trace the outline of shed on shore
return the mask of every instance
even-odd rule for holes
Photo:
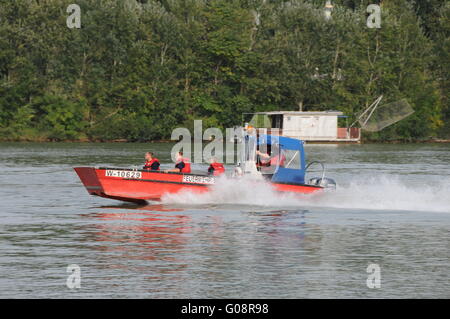
[[[308,112],[298,111],[276,111],[272,112],[264,112],[252,113],[253,116],[250,124],[262,132],[294,138],[306,141],[321,142],[360,142],[360,129],[353,127],[351,128],[338,126],[338,118],[347,118],[342,112],[338,111]]]

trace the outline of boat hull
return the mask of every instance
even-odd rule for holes
[[[199,194],[210,191],[216,181],[216,177],[196,174],[188,174],[169,172],[142,170],[132,170],[116,168],[108,168],[76,167],[75,170],[89,194],[106,198],[130,202],[140,203],[144,203],[149,200],[160,200],[163,195],[177,193],[181,191],[188,191],[195,194]],[[275,190],[282,192],[291,192],[303,194],[313,193],[322,189],[323,187],[301,184],[272,183]]]

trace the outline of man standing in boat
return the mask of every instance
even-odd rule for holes
[[[189,159],[183,157],[183,152],[181,151],[177,153],[176,157],[176,161],[175,168],[170,170],[165,170],[166,174],[168,172],[176,172],[187,173],[191,173],[191,169]]]
[[[146,152],[145,157],[146,162],[145,163],[143,169],[155,170],[159,170],[160,163],[158,159],[154,157],[152,156],[154,156],[153,152]]]

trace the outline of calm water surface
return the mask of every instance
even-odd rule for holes
[[[275,194],[267,187],[253,189],[242,183],[223,181],[211,194],[192,196],[185,194],[169,196],[160,202],[138,207],[88,195],[71,167],[78,166],[102,166],[139,167],[144,151],[153,150],[163,162],[169,163],[170,144],[75,144],[0,143],[0,297],[5,298],[129,298],[331,298],[335,297],[350,298],[450,298],[450,145],[306,145],[309,160],[327,161],[327,174],[339,183],[336,193],[299,197]],[[81,288],[71,290],[66,286],[67,268],[71,263],[81,267]],[[372,290],[367,287],[367,266],[374,263],[381,267],[381,288]],[[206,169],[206,165],[196,165],[196,169]]]

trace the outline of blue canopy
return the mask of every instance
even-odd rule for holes
[[[272,182],[291,183],[298,183],[303,184],[305,180],[306,157],[304,151],[304,142],[301,140],[280,136],[268,135],[260,135],[258,142],[258,145],[266,144],[269,145],[278,145],[280,150],[280,156],[284,157],[283,160],[283,165],[278,167],[272,178]]]

